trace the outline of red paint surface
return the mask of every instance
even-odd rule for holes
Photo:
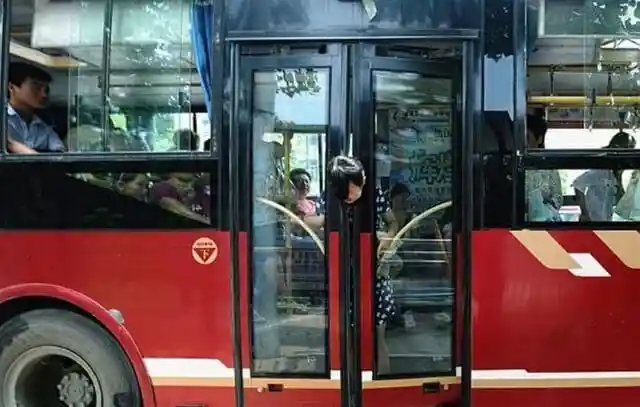
[[[640,371],[640,353],[635,351],[640,339],[640,296],[637,291],[640,286],[640,270],[627,269],[607,247],[590,230],[553,232],[552,236],[570,253],[591,253],[612,276],[601,278],[583,278],[572,275],[569,271],[548,269],[541,264],[506,230],[475,233],[473,244],[473,313],[474,369],[525,369],[532,372],[618,371]]]
[[[230,246],[228,233],[205,232],[4,232],[3,236],[12,249],[0,252],[0,303],[25,295],[53,297],[70,302],[92,314],[118,339],[136,368],[147,406],[153,406],[151,390],[141,357],[183,358],[187,357],[220,359],[226,366],[232,367],[230,271]],[[636,350],[640,337],[640,294],[640,270],[627,269],[592,232],[587,230],[552,232],[553,237],[570,253],[591,253],[610,274],[611,278],[579,278],[566,271],[545,269],[506,229],[473,233],[473,369],[523,369],[533,372],[616,371],[640,371],[640,354]],[[639,389],[547,389],[473,390],[474,407],[512,406],[516,407],[587,405],[635,406],[640,396]],[[308,406],[340,406],[339,390],[295,390],[286,388],[282,393],[259,392],[255,389],[245,389],[247,407]],[[365,407],[423,407],[460,397],[456,388],[436,394],[423,394],[419,387],[366,390],[363,397]],[[197,405],[234,406],[233,388],[154,388],[157,406]],[[370,285],[372,251],[369,236],[361,236],[362,345],[363,369],[370,370],[373,359],[372,302]],[[337,233],[329,236],[329,276],[331,369],[339,370],[339,243]],[[246,261],[246,234],[240,234],[240,268],[243,324],[243,365],[249,367],[249,271]],[[191,243],[203,236],[212,238],[218,244],[219,254],[213,265],[203,266],[193,260]],[[125,317],[125,328],[118,326],[106,312],[111,308],[119,309]]]
[[[472,407],[492,407],[496,406],[521,407],[575,407],[637,407],[640,396],[640,389],[636,388],[580,388],[578,389],[507,389],[474,391],[472,402]]]
[[[374,282],[373,277],[374,273],[373,266],[373,253],[371,245],[371,234],[361,234],[360,243],[360,291],[361,301],[360,305],[361,349],[361,366],[363,370],[373,370],[374,348],[374,329],[372,316],[374,311],[373,303],[372,299]]]
[[[328,249],[329,283],[329,310],[329,348],[330,370],[340,370],[340,349],[341,345],[340,336],[340,261],[339,253],[340,253],[339,233],[335,232],[331,232],[328,237],[329,241]]]

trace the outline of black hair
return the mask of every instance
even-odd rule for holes
[[[311,179],[312,178],[310,173],[306,170],[302,168],[295,168],[290,171],[289,176],[292,180],[299,178],[303,176],[306,176]]]
[[[36,66],[22,62],[11,62],[9,66],[9,83],[20,87],[27,79],[32,79],[48,83],[52,82],[52,78],[50,74],[44,70]]]
[[[295,168],[289,172],[289,178],[296,189],[301,190],[305,187],[304,186],[302,182],[302,177],[306,176],[310,181],[312,177],[309,172],[302,168]]]
[[[526,120],[527,130],[530,130],[537,138],[541,139],[540,148],[545,148],[545,138],[548,128],[546,121],[542,117],[534,115],[528,114]]]
[[[328,166],[329,170],[329,178],[328,176],[329,185],[336,197],[341,201],[343,201],[347,199],[349,195],[349,184],[352,183],[361,188],[364,184],[365,179],[364,174],[364,169],[360,161],[354,158],[343,156],[336,156],[330,161]]]
[[[199,136],[194,132],[188,129],[177,130],[174,134],[174,142],[178,150],[187,150],[194,151],[198,150]]]
[[[606,148],[629,148],[633,149],[636,145],[636,141],[635,137],[631,136],[630,134],[623,131],[620,131],[614,135],[609,142]]]
[[[392,198],[398,195],[406,194],[410,194],[410,190],[409,189],[404,183],[397,183],[390,189],[389,193],[389,197]]]

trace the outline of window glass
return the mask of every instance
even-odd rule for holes
[[[640,55],[640,27],[637,16],[637,3],[624,0],[613,1],[555,0],[546,0],[526,9],[537,17],[538,30],[528,30],[527,80],[528,114],[545,119],[549,128],[544,145],[528,140],[528,148],[579,149],[600,149],[606,147],[611,137],[621,130],[634,135],[640,122],[640,86],[637,62]]]
[[[420,374],[448,372],[452,369],[452,335],[453,303],[452,266],[453,178],[452,133],[453,80],[427,77],[416,73],[375,71],[373,77],[374,87],[377,146],[377,184],[385,194],[376,198],[376,219],[377,235],[384,251],[375,271],[375,308],[377,373],[381,375]],[[399,231],[393,240],[388,237],[389,226],[385,221],[388,209],[392,212]],[[388,199],[389,205],[379,206]]]
[[[525,171],[526,220],[533,222],[609,222],[640,221],[640,190],[637,185],[640,178],[640,170],[582,169],[533,169]]]
[[[3,167],[0,171],[2,194],[12,197],[0,203],[0,223],[3,228],[75,228],[159,229],[208,227],[217,224],[215,207],[216,197],[211,194],[216,181],[215,173],[191,173],[185,172],[163,173],[138,172],[94,173],[78,173],[68,174],[54,169],[38,167],[28,170]],[[16,190],[15,185],[21,185]]]
[[[211,134],[207,111],[210,96],[209,81],[201,81],[201,76],[209,78],[209,65],[196,63],[208,59],[213,42],[206,39],[207,26],[199,16],[211,11],[209,6],[185,0],[166,0],[114,1],[112,13],[106,13],[106,1],[71,0],[63,2],[38,1],[29,3],[13,2],[11,12],[11,46],[9,135],[12,139],[8,149],[23,152],[18,142],[40,152],[60,151],[75,152],[134,151],[172,152],[181,151],[202,151]],[[204,34],[195,36],[202,44],[192,42],[192,30]],[[110,25],[110,38],[104,35]]]
[[[327,273],[324,252],[324,218],[319,207],[319,192],[325,189],[323,173],[326,138],[328,126],[329,71],[322,69],[286,69],[282,70],[255,72],[252,79],[253,87],[252,125],[253,133],[252,239],[253,243],[252,285],[253,371],[259,373],[294,375],[305,374],[326,374],[328,368],[327,359]]]

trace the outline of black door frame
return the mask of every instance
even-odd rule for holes
[[[356,53],[362,55],[358,58],[354,58],[358,73],[356,79],[358,85],[353,93],[355,112],[352,126],[355,134],[374,134],[374,101],[373,74],[377,71],[420,74],[426,77],[450,79],[453,85],[452,96],[456,101],[461,97],[459,89],[462,78],[460,74],[461,60],[452,62],[421,60],[416,58],[408,59],[374,56],[377,43],[359,44]],[[461,151],[460,123],[461,117],[460,107],[456,102],[451,109],[455,114],[452,120],[453,160],[452,199],[454,203],[454,230],[459,233],[461,213],[460,208],[461,184],[460,161]],[[373,357],[373,379],[398,379],[410,377],[420,377],[454,375],[457,362],[456,348],[458,319],[455,312],[457,301],[457,290],[454,290],[454,296],[451,344],[452,354],[451,367],[448,371],[434,372],[427,374],[415,374],[380,376],[377,372],[377,356]],[[375,137],[355,137],[354,152],[362,161],[371,180],[376,179]],[[368,233],[371,237],[369,244],[375,254],[375,214],[371,205],[365,205],[360,218],[356,222],[356,234]],[[453,282],[458,280],[457,268],[459,263],[456,255],[452,257]],[[374,203],[375,188],[366,188],[367,202]],[[373,350],[377,352],[377,336],[374,331],[373,340]],[[457,253],[458,242],[453,238],[453,254]],[[356,297],[353,303],[360,304],[360,298]],[[374,287],[372,286],[370,295],[374,298]],[[374,315],[364,317],[374,318]]]
[[[251,83],[246,83],[247,70],[306,67],[326,67],[331,69],[330,127],[327,136],[326,159],[347,151],[350,131],[348,120],[349,112],[354,118],[371,106],[371,79],[362,72],[370,72],[376,66],[384,66],[384,62],[375,61],[367,54],[365,45],[352,46],[335,42],[326,45],[339,54],[326,56],[290,55],[241,55],[242,44],[231,44],[231,74],[233,81],[233,100],[230,118],[230,162],[235,171],[230,171],[232,185],[230,199],[232,214],[232,252],[231,261],[233,302],[232,307],[234,346],[235,393],[238,407],[244,407],[241,343],[241,316],[239,262],[243,260],[239,248],[239,232],[251,230],[250,207],[242,197],[251,196],[252,162],[251,143],[246,142],[253,139],[251,123]],[[475,129],[481,129],[482,88],[482,56],[475,42],[465,36],[451,39],[463,44],[462,83],[460,106],[461,116],[459,155],[465,159],[458,159],[460,194],[459,241],[462,247],[460,274],[462,295],[455,294],[457,301],[461,301],[463,310],[463,328],[461,333],[462,405],[469,406],[471,394],[471,259],[471,233],[473,222],[473,136]],[[350,291],[352,286],[359,283],[359,273],[341,272],[340,297],[341,380],[342,406],[362,406],[362,379],[360,365],[359,307],[351,306],[359,303],[359,290]],[[341,225],[344,214],[327,193],[329,208],[328,230],[340,232],[340,259],[341,271],[350,270],[351,249],[348,244],[349,234]],[[372,170],[371,163],[375,161],[374,146],[362,145],[358,137],[353,137],[354,152],[358,152]],[[354,135],[362,134],[370,124],[355,119],[351,122]],[[430,36],[416,36],[416,40],[431,40]],[[353,251],[359,252],[358,238]],[[361,225],[356,214],[355,225]],[[354,77],[349,80],[349,67]],[[351,104],[350,109],[342,108]],[[396,40],[408,40],[403,37]],[[454,345],[458,339],[454,336]],[[363,69],[366,62],[367,70]]]

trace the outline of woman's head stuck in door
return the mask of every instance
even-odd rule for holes
[[[336,156],[329,162],[329,184],[335,197],[347,204],[354,204],[361,197],[363,188],[366,182],[366,177],[362,163],[357,159],[345,156]]]

